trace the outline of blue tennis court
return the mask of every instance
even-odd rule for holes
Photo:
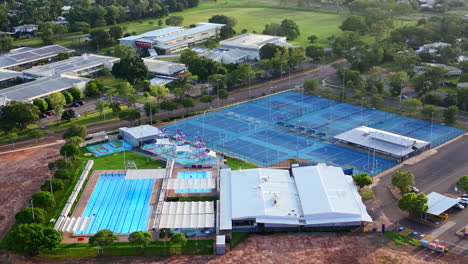
[[[174,135],[176,130],[182,131],[184,138],[189,140],[198,136],[202,136],[208,147],[265,167],[289,158],[299,158],[315,162],[324,162],[345,168],[354,168],[358,172],[365,172],[371,175],[377,174],[396,165],[398,163],[382,158],[376,157],[372,154],[335,145],[332,137],[359,126],[367,126],[431,142],[433,148],[463,133],[463,130],[439,124],[411,118],[360,106],[337,102],[329,99],[289,91],[251,101],[223,109],[219,111],[199,116],[165,126],[167,132]]]
[[[179,172],[177,178],[180,179],[200,179],[211,178],[211,172],[209,171],[186,171],[182,172]],[[211,192],[211,189],[176,189],[175,193],[207,193]]]
[[[154,179],[125,179],[125,174],[101,174],[82,216],[91,218],[90,224],[86,230],[77,232],[77,234],[94,234],[103,229],[108,229],[116,233],[125,234],[137,231],[144,231],[148,230],[148,224],[151,213],[150,199],[154,183]]]

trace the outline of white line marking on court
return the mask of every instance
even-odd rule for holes
[[[442,234],[446,231],[451,227],[455,225],[456,223],[452,221],[449,221],[434,231],[430,234],[431,236],[436,237]]]

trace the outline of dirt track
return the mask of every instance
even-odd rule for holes
[[[26,205],[32,194],[38,191],[41,185],[49,176],[49,170],[47,166],[48,162],[57,159],[59,155],[59,145],[28,150],[4,155],[0,155],[0,240],[6,232],[14,223],[14,215]]]
[[[468,263],[468,259],[450,254],[445,256],[422,248],[396,246],[378,234],[349,234],[345,235],[335,234],[292,234],[288,235],[253,235],[233,250],[222,256],[192,256],[150,257],[125,257],[82,259],[42,259],[36,258],[28,259],[20,256],[0,254],[0,263],[60,263],[71,264],[118,263],[175,263],[179,264],[194,263],[222,264],[239,263],[250,263],[254,264],[261,263],[325,263],[348,264],[352,263],[373,264],[385,264],[389,263],[404,264],[451,263],[449,264]]]

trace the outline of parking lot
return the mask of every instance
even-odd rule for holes
[[[394,171],[379,176],[373,189],[377,198],[367,202],[368,208],[375,220],[380,223],[385,223],[393,229],[398,225],[409,228],[426,235],[435,235],[440,239],[448,246],[455,249],[455,253],[464,255],[468,255],[468,239],[454,234],[463,227],[468,224],[468,207],[462,210],[454,209],[448,210],[449,218],[445,223],[438,227],[432,227],[406,219],[407,214],[401,211],[397,206],[397,200],[393,197],[388,188],[391,184],[391,176]],[[433,192],[453,196],[460,196],[454,191],[455,184],[461,176],[468,175],[468,157],[467,153],[468,145],[468,136],[466,135],[457,140],[444,145],[438,149],[430,156],[414,164],[402,164],[400,170],[414,172],[416,185],[420,191],[426,194]]]

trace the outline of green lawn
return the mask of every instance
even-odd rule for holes
[[[375,198],[375,196],[373,192],[371,192],[373,191],[367,188],[364,188],[359,191],[359,192],[362,198],[365,199],[371,199]]]
[[[86,149],[82,147],[80,158],[87,160],[91,159],[95,161],[94,162],[93,169],[98,170],[113,170],[124,169],[124,153],[122,152],[99,157],[89,156],[85,156],[82,154],[90,152]],[[157,161],[145,156],[129,151],[125,151],[125,160],[127,161],[134,160],[138,169],[150,169],[165,168],[165,163]]]
[[[226,158],[227,162],[226,162],[229,167],[231,167],[232,170],[247,169],[253,168],[257,168],[259,167],[250,163],[244,162],[244,161],[228,157]]]
[[[137,245],[126,242],[117,242],[104,249],[104,256],[137,256],[141,255],[152,256],[164,255],[183,254],[189,255],[192,254],[213,254],[213,240],[188,240],[184,246],[172,243],[168,241],[154,241],[150,243],[144,251]],[[98,257],[97,248],[89,244],[79,243],[74,243],[70,244],[61,244],[55,249],[42,251],[39,255],[39,257],[48,258],[67,258],[90,257]]]
[[[113,76],[111,75],[107,76],[101,76],[95,79],[102,81],[105,87],[112,87],[116,88],[123,84],[124,83],[128,81],[117,79]]]
[[[249,236],[249,233],[245,232],[233,232],[232,235],[230,243],[230,248],[232,249],[242,242],[244,240]]]
[[[84,114],[78,118],[74,118],[69,121],[51,122],[48,126],[48,130],[61,130],[66,128],[73,124],[84,125],[88,125],[98,123],[113,121],[118,119],[118,113],[114,113],[109,107],[104,110],[102,117],[98,111],[94,111],[89,113]],[[121,105],[122,110],[127,109],[127,106]]]
[[[387,231],[389,232],[385,232],[386,237],[391,240],[395,242],[395,244],[400,245],[404,245],[404,246],[408,245],[419,246],[421,245],[421,241],[405,236],[404,236],[392,231]]]

